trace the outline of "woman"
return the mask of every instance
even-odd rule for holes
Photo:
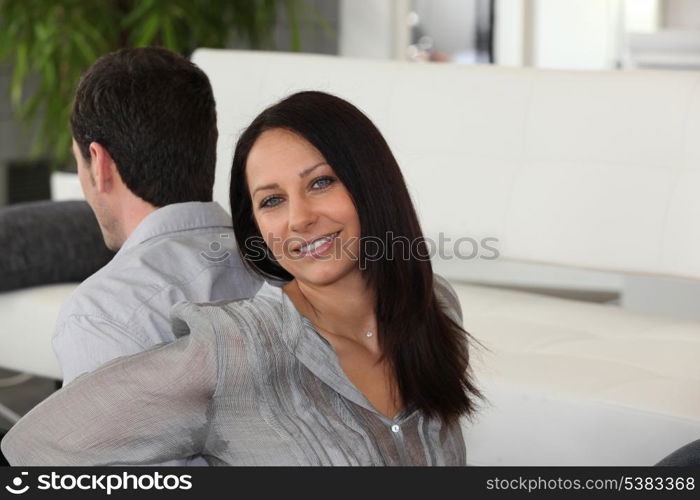
[[[319,92],[302,92],[288,98],[261,113],[239,139],[234,156],[230,196],[235,233],[245,262],[266,278],[286,282],[282,288],[266,284],[252,299],[214,304],[179,303],[173,310],[174,329],[190,334],[171,344],[116,361],[82,377],[38,406],[16,425],[3,442],[3,449],[12,464],[149,464],[200,454],[212,465],[464,465],[466,451],[457,418],[472,414],[478,393],[469,375],[467,336],[460,326],[461,314],[456,296],[445,281],[433,276],[419,224],[398,165],[379,131],[357,108],[339,98]],[[396,240],[404,244],[397,256]]]

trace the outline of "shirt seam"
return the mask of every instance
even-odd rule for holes
[[[210,231],[217,228],[226,229],[230,232],[232,232],[232,225],[213,225],[211,226],[198,226],[189,228],[175,229],[145,237],[134,243],[134,245],[126,249],[129,250],[133,248],[137,248],[141,245],[150,242],[154,239],[180,233],[192,233]]]
[[[125,250],[130,250],[151,239],[177,232],[194,231],[217,227],[227,227],[232,231],[232,222],[230,217],[216,201],[209,201],[196,204],[190,202],[176,203],[162,207],[145,217],[141,224],[135,229],[131,236],[135,236],[139,239],[128,238],[125,244]],[[159,210],[167,210],[167,214],[162,213],[158,214]],[[145,236],[138,236],[142,231]],[[187,208],[182,205],[190,203]]]

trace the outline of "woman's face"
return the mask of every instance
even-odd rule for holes
[[[353,273],[359,273],[358,258],[360,231],[359,219],[351,196],[319,151],[307,141],[294,133],[283,129],[272,129],[261,134],[251,149],[246,165],[247,182],[253,205],[253,213],[262,237],[280,265],[300,282],[317,285],[331,284]]]

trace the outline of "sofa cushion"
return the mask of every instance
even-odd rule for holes
[[[700,436],[700,421],[640,409],[615,403],[582,398],[562,392],[554,392],[512,382],[495,382],[482,379],[479,385],[489,399],[473,422],[465,421],[463,427],[467,450],[467,464],[481,466],[651,466],[673,451]]]
[[[466,425],[468,438],[475,446],[470,463],[485,465],[652,465],[676,448],[700,436],[700,322],[676,319],[628,311],[616,306],[586,303],[509,290],[462,284],[454,286],[462,305],[465,327],[483,346],[472,349],[476,379],[489,401],[474,426]]]
[[[78,285],[72,283],[47,285],[0,293],[0,318],[2,318],[2,327],[0,333],[0,368],[29,373],[58,380],[62,379],[61,370],[53,350],[51,341],[59,311],[63,303]]]
[[[83,201],[65,201],[61,202],[43,201],[9,206],[0,211],[0,292],[37,285],[66,282],[80,282],[101,268],[112,258],[113,254],[105,247],[97,220],[87,203]]]

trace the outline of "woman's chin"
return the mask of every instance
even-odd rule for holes
[[[323,266],[319,265],[314,269],[306,269],[295,274],[292,273],[298,281],[310,285],[317,287],[328,286],[333,285],[345,280],[350,275],[361,272],[358,267],[347,267],[341,268],[338,266]]]

